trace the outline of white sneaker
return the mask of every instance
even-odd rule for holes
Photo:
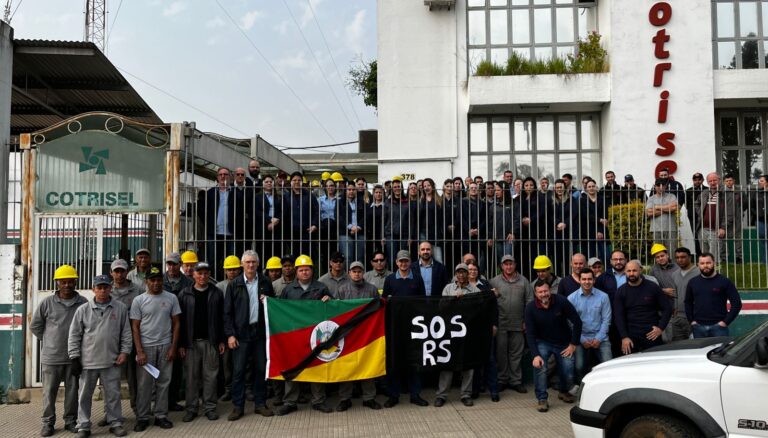
[[[576,384],[569,390],[569,393],[574,396],[578,396],[580,389],[580,385]]]

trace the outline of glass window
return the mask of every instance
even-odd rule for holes
[[[557,34],[557,43],[568,42],[572,42],[575,40],[574,29],[574,9],[570,8],[557,8],[556,12]]]
[[[724,150],[721,152],[722,174],[731,174],[735,176],[739,174],[739,151],[734,149],[729,150]]]
[[[736,116],[722,116],[721,119],[721,145],[726,146],[738,146],[738,133],[737,120]]]
[[[486,43],[485,20],[485,11],[481,10],[471,10],[468,12],[469,22],[469,45],[483,45]]]
[[[560,150],[577,150],[577,143],[576,120],[575,116],[565,116],[559,118],[558,132],[559,136],[558,138],[559,142],[558,145]]]
[[[512,11],[512,44],[528,44],[530,41],[530,31],[529,27],[530,13],[530,9],[517,9]]]
[[[469,58],[468,60],[470,71],[473,72],[475,71],[479,63],[486,59],[486,49],[471,49],[468,54]]]
[[[601,173],[601,156],[599,138],[599,115],[591,113],[583,114],[566,114],[528,115],[508,117],[498,116],[490,118],[478,117],[470,119],[470,142],[478,142],[470,145],[470,166],[471,174],[498,179],[503,175],[503,171],[511,168],[516,176],[540,178],[547,175],[553,183],[554,177],[567,173],[572,173],[576,179],[584,175],[599,177]],[[512,151],[510,157],[510,130]],[[491,139],[486,138],[490,129]],[[489,163],[491,168],[484,169]]]
[[[715,17],[715,28],[713,32],[716,64],[719,69],[743,69],[766,68],[767,61],[765,48],[768,43],[768,1],[746,0],[718,0],[713,3],[713,13]]]
[[[503,48],[499,49],[491,49],[491,61],[496,64],[503,67],[506,66],[507,62],[509,58],[509,52],[507,48]]]
[[[759,114],[748,114],[744,116],[744,139],[745,145],[752,146],[757,146],[762,144],[761,127],[761,119]]]
[[[531,119],[523,118],[515,119],[514,126],[514,147],[515,151],[532,151],[533,138],[532,131],[532,124]]]
[[[765,174],[764,157],[763,159],[764,154],[762,149],[749,149],[745,151],[745,158],[749,168],[748,178],[747,182],[752,185],[756,185],[758,180],[761,175]]]
[[[494,45],[507,44],[508,40],[507,31],[507,10],[503,9],[504,10],[490,10],[490,43]]]
[[[485,0],[468,0],[468,6],[471,7],[480,7],[485,6]]]
[[[552,10],[545,8],[534,9],[534,40],[536,44],[548,43],[552,41]]]
[[[494,118],[492,122],[492,131],[493,151],[510,151],[510,146],[509,119],[503,118]]]
[[[487,139],[487,124],[486,119],[478,119],[470,121],[470,143],[472,152],[482,152],[488,150]]]
[[[506,6],[507,4],[507,0],[490,0],[490,6]]]
[[[768,111],[746,111],[731,110],[716,113],[718,131],[717,152],[719,158],[718,171],[722,174],[731,173],[735,179],[743,184],[755,184],[758,177],[766,172],[768,168],[766,161],[765,143],[762,135],[766,128],[766,117],[768,117]]]

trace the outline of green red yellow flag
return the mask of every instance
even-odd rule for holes
[[[383,302],[379,299],[332,300],[325,302],[317,300],[290,300],[267,298],[265,308],[267,335],[267,378],[272,379],[322,383],[350,381],[379,377],[386,373],[385,315]]]

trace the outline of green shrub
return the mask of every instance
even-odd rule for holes
[[[596,32],[591,32],[585,40],[579,40],[577,47],[576,54],[568,56],[570,66],[573,73],[598,73],[607,71],[607,52],[600,44],[601,36]]]
[[[513,51],[511,56],[507,61],[506,67],[504,73],[506,75],[517,75],[526,74],[522,72],[527,62],[528,64],[528,60],[523,58],[519,53]]]
[[[484,60],[479,63],[476,68],[475,73],[476,76],[497,76],[504,75],[504,68],[488,60]]]
[[[614,249],[620,249],[629,255],[630,258],[637,258],[642,259],[648,247],[650,221],[645,221],[645,205],[641,202],[633,202],[635,203],[617,205],[610,207],[608,211],[608,236]]]

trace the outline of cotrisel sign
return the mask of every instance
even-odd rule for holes
[[[36,208],[42,212],[65,212],[88,213],[111,212],[158,212],[164,210],[165,178],[165,148],[148,147],[134,143],[118,135],[101,131],[85,131],[56,139],[38,146]]]

